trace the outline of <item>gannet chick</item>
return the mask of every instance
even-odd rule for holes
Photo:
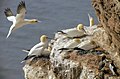
[[[90,26],[93,26],[94,24],[94,19],[89,15],[91,14],[88,14]]]
[[[8,34],[6,38],[8,38],[10,36],[11,32],[12,32],[17,29],[24,26],[25,25],[30,24],[34,24],[39,22],[41,22],[36,19],[24,19],[26,13],[26,9],[25,2],[23,1],[21,1],[18,6],[17,8],[17,12],[16,16],[14,16],[10,8],[6,8],[4,12],[8,20],[13,22],[13,23],[9,30]]]
[[[60,35],[61,34],[62,34],[66,36],[67,37],[79,37],[84,35],[86,31],[85,32],[83,24],[77,24],[79,25],[75,28],[64,30],[58,31]]]
[[[48,37],[46,35],[43,35],[40,37],[40,41],[42,41],[31,48],[27,56],[24,60],[26,60],[32,58],[32,57],[38,57],[38,56],[43,55],[44,52],[46,53],[46,51],[43,50],[48,46]],[[43,51],[44,51],[44,52]]]
[[[109,64],[109,67],[112,73],[112,75],[120,76],[119,75],[117,72],[117,69],[114,64],[112,60]]]

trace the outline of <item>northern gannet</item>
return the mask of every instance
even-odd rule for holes
[[[32,47],[29,52],[27,56],[24,60],[31,59],[29,58],[36,57],[41,56],[41,55],[45,53],[45,54],[50,52],[47,51],[43,49],[47,48],[48,44],[48,37],[46,35],[42,35],[40,38],[40,40],[41,42]],[[22,62],[24,62],[23,60]]]
[[[84,35],[86,31],[85,32],[83,24],[78,24],[76,28],[69,29],[65,30],[58,31],[58,33],[60,33],[66,36],[67,37],[79,37]]]
[[[112,60],[110,63],[109,61],[109,67],[112,73],[112,75],[120,76],[119,75],[117,71],[117,69],[114,64]]]
[[[89,50],[95,48],[97,46],[95,42],[88,38],[87,40],[87,38],[79,44],[76,46],[79,48],[81,48],[85,50]]]
[[[106,61],[106,57],[107,56],[103,55],[101,61],[99,63],[99,68],[97,69],[102,70],[104,68]]]
[[[67,50],[71,49],[75,47],[81,42],[79,38],[75,38],[70,40],[64,45],[64,47],[57,50],[61,50],[60,53],[64,50],[69,51]]]
[[[93,26],[94,24],[94,19],[89,15],[91,14],[88,14],[90,26]]]
[[[39,22],[41,22],[36,19],[24,19],[26,13],[26,9],[25,2],[23,1],[21,1],[18,6],[17,9],[17,14],[18,15],[14,16],[10,8],[6,8],[4,12],[8,20],[13,22],[13,23],[9,30],[8,34],[6,38],[8,38],[10,36],[11,32],[27,24],[34,24]]]
[[[64,48],[73,48],[77,46],[77,45],[81,43],[80,39],[79,38],[75,38],[67,42],[64,46]]]

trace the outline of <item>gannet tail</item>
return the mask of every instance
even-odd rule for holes
[[[23,63],[26,61],[24,60],[22,61],[20,62]]]
[[[21,51],[28,53],[30,52],[30,50],[26,50],[24,49]]]
[[[12,31],[14,31],[15,27],[13,24],[10,28],[7,36],[6,39],[11,35]]]
[[[6,39],[11,35],[11,31],[9,31],[7,35]]]
[[[23,61],[20,62],[22,63],[26,62],[25,61],[30,59],[36,57],[36,55],[32,55],[30,56],[26,56]]]

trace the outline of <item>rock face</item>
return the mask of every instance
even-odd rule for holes
[[[120,68],[120,1],[118,0],[92,0],[92,4],[95,9],[97,16],[99,20],[99,22],[104,29],[107,35],[107,37],[103,36],[95,40],[100,43],[98,44],[103,48],[110,53],[112,59],[115,60],[116,65]],[[100,37],[102,35],[101,33]],[[97,41],[100,40],[102,41]],[[104,33],[103,35],[105,35]]]
[[[78,38],[76,38],[80,40],[80,43],[77,39],[77,42],[70,45],[73,41],[73,38],[69,38],[62,34],[58,33],[56,33],[54,39],[50,41],[50,45],[52,48],[50,56],[50,58],[36,58],[32,60],[28,60],[23,68],[25,75],[25,79],[120,79],[120,53],[119,34],[119,23],[120,17],[119,13],[120,9],[119,7],[120,1],[118,0],[92,0],[92,4],[95,9],[97,15],[99,19],[100,24],[89,27],[84,26],[85,33],[86,34]],[[119,73],[115,75],[109,67],[112,62],[115,66],[116,70],[115,69],[115,73]],[[65,31],[72,29],[76,29],[74,28],[69,28],[71,29],[62,30]],[[63,48],[66,47],[68,46],[71,48]],[[104,60],[102,59],[105,57],[106,57]]]
[[[42,59],[36,58],[38,59],[35,59],[31,61],[27,61],[25,66],[23,68],[25,75],[25,79],[49,79],[50,70],[51,64],[49,60],[50,59],[40,58]]]
[[[109,54],[104,54],[108,57],[105,59],[109,60],[106,62],[106,67],[105,65],[104,70],[99,70],[99,64],[102,58],[101,54],[105,53],[105,51],[103,49],[101,50],[95,48],[98,47],[99,43],[104,40],[106,43],[106,40],[108,39],[104,29],[95,25],[91,27],[83,27],[86,28],[86,32],[89,32],[89,35],[80,37],[80,41],[82,41],[75,47],[79,47],[83,49],[75,49],[73,50],[72,48],[65,50],[58,50],[64,47],[66,46],[64,45],[71,43],[71,41],[74,39],[67,38],[63,35],[58,33],[55,34],[55,37],[50,43],[52,47],[52,50],[50,55],[50,59],[43,58],[39,58],[32,60],[28,60],[23,68],[23,69],[25,73],[25,78],[28,79],[99,79],[119,79],[119,77],[117,76],[111,76],[111,77],[109,76],[113,74],[112,73],[109,68],[109,66],[108,66],[111,59],[110,58]],[[95,38],[99,39],[99,42],[96,42]],[[107,39],[101,39],[104,35],[106,38]],[[90,31],[90,30],[92,30],[91,34]],[[106,44],[105,42],[103,45]],[[68,30],[67,28],[66,30]],[[99,36],[100,35],[102,36]],[[72,45],[73,47],[73,44]]]

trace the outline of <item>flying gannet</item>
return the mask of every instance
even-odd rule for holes
[[[24,62],[25,60],[29,59],[33,57],[38,57],[42,55],[43,54],[48,52],[49,54],[49,51],[43,49],[47,48],[48,44],[48,37],[46,35],[42,35],[40,38],[40,40],[41,42],[32,47],[29,52],[27,56],[24,60],[24,61],[21,62]]]
[[[94,24],[94,19],[89,15],[91,14],[88,14],[90,26],[93,26]]]
[[[57,31],[60,33],[68,37],[79,37],[85,35],[86,31],[85,32],[83,24],[78,24],[76,28],[69,29],[65,30]]]
[[[4,12],[8,20],[13,22],[13,23],[10,28],[8,34],[6,38],[8,38],[10,36],[11,32],[12,32],[17,29],[25,25],[30,24],[34,24],[39,22],[41,22],[36,19],[24,19],[26,13],[26,9],[25,2],[23,1],[21,1],[18,6],[17,8],[17,12],[16,16],[14,16],[10,8],[6,8]]]

